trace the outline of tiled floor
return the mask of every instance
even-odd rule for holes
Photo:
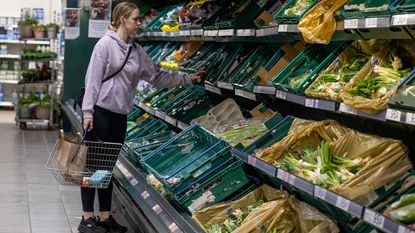
[[[0,109],[0,233],[67,233],[78,232],[77,229],[81,216],[81,203],[79,187],[63,186],[59,186],[45,168],[45,164],[57,138],[57,131],[22,131],[13,122],[14,114]]]

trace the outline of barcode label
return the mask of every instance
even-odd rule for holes
[[[350,20],[344,20],[344,28],[347,29],[356,29],[358,28],[358,24],[359,20],[357,19],[352,19]]]
[[[346,211],[348,211],[350,203],[350,201],[340,196],[338,196],[336,201],[336,205],[337,207]]]
[[[369,223],[381,229],[383,229],[385,220],[385,218],[381,215],[369,209],[365,209],[364,216],[364,220]]]
[[[407,25],[408,23],[408,15],[396,15],[394,16],[393,17],[392,23],[394,26]]]
[[[151,196],[150,195],[147,191],[145,191],[140,195],[145,199],[146,199]]]
[[[378,24],[378,18],[366,18],[365,23],[365,27],[368,28],[376,28]]]
[[[319,106],[319,100],[315,99],[306,99],[305,102],[305,106],[307,107],[314,108],[318,108]]]
[[[401,111],[396,110],[392,109],[387,109],[386,114],[386,119],[388,120],[400,122],[401,118],[401,113],[402,115]]]
[[[357,110],[343,103],[341,103],[340,106],[339,111],[342,112],[355,115],[357,114]]]
[[[157,214],[160,214],[162,212],[162,208],[157,204],[156,205],[152,207],[153,211]]]
[[[276,93],[276,97],[280,99],[284,99],[285,100],[286,99],[286,95],[287,93],[283,91],[279,90],[277,90]]]
[[[315,186],[315,188],[314,195],[319,198],[324,200],[326,196],[327,190],[321,187],[317,186]]]
[[[406,114],[406,118],[405,122],[408,124],[415,125],[415,113],[411,113],[407,112]]]
[[[278,26],[278,31],[281,32],[287,32],[288,30],[288,25],[286,24],[282,24]]]

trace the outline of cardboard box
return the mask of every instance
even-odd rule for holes
[[[274,112],[268,108],[263,104],[262,103],[260,104],[250,111],[250,115],[251,114],[253,118],[258,119],[262,119],[271,118],[274,114]]]

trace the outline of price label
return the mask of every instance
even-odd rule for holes
[[[229,83],[219,81],[218,83],[217,81],[217,86],[224,89],[233,90],[233,86]]]
[[[193,30],[191,31],[191,35],[196,36],[203,36],[204,34],[204,33],[203,29],[199,29],[197,30]]]
[[[259,0],[257,3],[257,4],[260,8],[264,7],[267,2],[267,0]]]
[[[209,31],[204,31],[204,35],[210,37],[214,37],[218,36],[218,30],[207,30]]]
[[[189,126],[185,123],[180,121],[177,122],[177,127],[183,130]]]
[[[415,232],[405,227],[400,225],[398,228],[398,233],[413,233]]]
[[[257,159],[256,157],[252,156],[248,156],[248,164],[254,166],[256,165]]]
[[[165,118],[165,114],[163,112],[156,110],[155,113],[156,117],[157,117],[164,120]]]
[[[295,183],[296,177],[293,175],[289,174],[288,181],[289,184],[294,185]]]
[[[287,93],[283,91],[279,90],[277,90],[276,93],[276,97],[280,99],[284,99],[285,100],[286,99],[286,95]]]
[[[357,110],[343,103],[341,103],[340,106],[339,111],[342,112],[355,115],[357,114]]]
[[[374,212],[374,211],[367,209],[365,209],[364,216],[364,220],[369,223],[381,229],[383,229],[385,220],[385,219],[386,218],[379,214]]]
[[[179,34],[181,36],[190,36],[191,32],[189,31],[180,31]]]
[[[139,107],[145,110],[146,109],[146,105],[144,103],[140,102],[138,104]]]
[[[165,122],[166,121],[170,124],[174,126],[176,126],[177,122],[177,120],[169,116],[166,116],[165,118]]]
[[[350,201],[340,196],[338,196],[336,202],[336,206],[341,209],[347,211],[348,211],[350,203]]]
[[[255,29],[240,29],[238,30],[237,31],[237,35],[242,37],[247,36],[255,36]]]
[[[288,25],[286,24],[282,24],[278,26],[278,31],[281,32],[287,32],[288,30]]]
[[[402,115],[401,111],[396,110],[392,109],[387,109],[386,114],[386,119],[389,120],[393,121],[400,122],[401,118],[401,113]]]
[[[147,191],[145,191],[140,195],[145,199],[146,199],[151,196],[150,195]]]
[[[406,118],[405,122],[408,124],[415,125],[415,113],[411,113],[407,112],[406,114]]]
[[[357,19],[352,19],[350,20],[344,20],[344,28],[347,29],[356,29],[358,28],[358,24],[359,20]]]
[[[365,27],[368,28],[376,28],[378,24],[378,18],[366,18],[365,23]]]
[[[254,93],[250,93],[243,90],[237,89],[235,89],[235,95],[243,97],[249,99],[256,101],[256,95]]]
[[[153,210],[157,215],[161,213],[162,212],[162,208],[157,204],[151,208],[153,209]]]
[[[169,228],[170,232],[172,232],[172,233],[178,230],[179,229],[176,223],[171,223],[173,224],[170,224],[168,228]]]
[[[315,188],[314,195],[319,198],[324,200],[326,196],[327,190],[321,187],[317,186],[315,186]]]
[[[205,89],[213,93],[215,93],[219,95],[222,95],[222,93],[220,89],[216,87],[210,86],[212,85],[205,84]]]
[[[276,88],[272,86],[255,86],[254,89],[254,93],[265,94],[275,95],[276,91]]]
[[[278,178],[284,181],[288,182],[289,175],[286,171],[279,169],[277,171],[277,178]]]
[[[134,186],[138,184],[138,181],[134,178],[132,178],[131,182],[130,182],[132,186]]]
[[[150,114],[153,115],[155,115],[155,110],[151,107],[147,107],[146,111]]]
[[[229,29],[225,30],[220,30],[218,34],[220,36],[234,36],[234,29]]]
[[[305,106],[307,107],[314,108],[318,108],[318,100],[312,99],[306,99],[305,102]]]
[[[408,15],[396,15],[394,16],[393,17],[392,24],[395,26],[407,25],[408,23]]]

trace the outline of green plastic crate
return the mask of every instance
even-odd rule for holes
[[[348,46],[350,42],[333,42],[326,46],[322,45],[309,45],[288,64],[276,77],[271,80],[271,84],[272,84],[281,89],[291,91],[297,93],[303,93],[311,83],[315,80],[319,73],[335,59],[339,53],[343,51]]]
[[[136,108],[134,108],[131,113],[129,113],[127,117],[127,121],[133,121],[137,119],[139,117],[145,113],[142,109]]]
[[[229,69],[232,64],[232,62],[236,60],[243,49],[242,45],[240,44],[239,44],[235,46],[231,46],[224,48],[223,52],[219,54],[215,61],[211,64],[210,68],[207,72],[206,77],[206,82],[212,84],[216,84],[217,80]]]
[[[177,191],[176,188],[180,182],[187,179],[203,165],[209,163],[211,158],[228,146],[226,143],[215,136],[198,125],[192,125],[154,151],[143,159],[144,166],[158,179],[163,183],[164,187],[172,192]]]
[[[205,176],[210,178],[204,182],[200,184],[195,184],[193,189],[190,190],[181,196],[176,196],[177,201],[191,212],[217,203],[222,201],[250,182],[244,171],[242,166],[243,162],[238,161],[229,165],[225,168],[219,168],[219,171],[213,171],[210,173],[206,173]],[[208,195],[208,198],[204,198],[204,195]]]
[[[398,14],[411,13],[415,12],[415,1],[411,0],[395,0],[390,6],[389,11],[394,14]]]
[[[161,121],[161,120],[150,117],[144,120],[127,132],[126,141],[127,141],[147,135],[153,132],[159,132],[168,128],[168,125]]]
[[[162,21],[161,23],[161,18],[166,17],[167,13],[168,13],[178,7],[183,6],[185,5],[183,4],[177,4],[179,5],[175,5],[169,6],[165,8],[150,22],[141,30],[146,31],[160,31],[160,29],[163,25]]]
[[[406,89],[411,87],[415,85],[415,70],[413,70],[403,81],[400,85],[400,87],[396,95],[393,96],[388,102],[389,105],[395,108],[412,111],[415,111],[415,96],[413,96],[409,94],[404,94],[405,90]]]
[[[314,5],[318,3],[318,0],[314,0],[305,10],[298,15],[292,16],[285,16],[284,13],[286,10],[294,6],[295,4],[298,0],[288,0],[283,6],[274,16],[274,20],[279,24],[297,24],[306,12],[311,9]]]

